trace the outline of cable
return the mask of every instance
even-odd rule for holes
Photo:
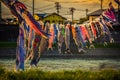
[[[42,11],[49,10],[54,8],[56,7],[50,7],[48,8],[40,10]]]
[[[26,2],[29,0],[22,0],[21,2],[25,3]]]
[[[33,10],[38,11],[39,11],[39,12],[48,14],[50,14],[43,11],[45,10],[41,10],[36,8]],[[28,5],[25,5],[28,7],[32,9],[32,7]],[[49,9],[45,9],[47,10],[51,9],[50,7]]]
[[[29,3],[33,0],[20,0],[22,3],[26,4],[27,2],[27,5],[29,1]]]
[[[46,5],[38,8],[44,8],[52,6],[54,4],[50,4],[48,5]]]
[[[63,0],[65,1],[58,1],[56,2],[63,3],[76,3],[87,2],[85,1],[80,1],[82,2],[78,1],[68,1],[70,2]],[[46,1],[51,2],[55,2],[57,1],[49,0],[43,0]]]

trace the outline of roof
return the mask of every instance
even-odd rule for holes
[[[34,14],[42,18],[42,19],[48,14]]]
[[[97,10],[87,15],[88,16],[99,16],[103,13],[102,12],[106,10],[107,9],[100,9],[98,10]]]
[[[51,13],[53,14],[45,15],[44,19],[46,17],[48,17],[52,15],[56,15],[61,17],[66,20],[68,20],[66,18],[56,13]]]

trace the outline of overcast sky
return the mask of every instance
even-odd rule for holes
[[[84,10],[88,9],[89,10],[88,13],[92,12],[96,10],[100,9],[100,1],[102,0],[35,0],[33,1],[35,1],[35,13],[51,13],[56,12],[55,3],[55,2],[59,2],[61,6],[60,12],[60,16],[61,15],[67,18],[67,19],[71,19],[70,10],[71,7],[74,7],[76,9],[74,13],[74,19],[77,20],[86,16],[86,11]],[[4,18],[9,17],[13,17],[10,13],[10,12],[2,3],[2,17]],[[22,0],[18,0],[23,3],[27,6],[27,7],[30,13],[31,12],[32,14],[32,2],[33,0]],[[115,0],[103,0],[103,8],[106,8],[104,9],[108,8],[109,1],[110,2],[112,2],[114,7],[117,8],[117,4],[113,1]]]

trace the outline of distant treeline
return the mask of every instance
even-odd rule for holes
[[[7,41],[12,42],[16,42],[19,31],[19,26],[18,25],[14,25],[10,24],[12,25],[4,24],[0,24],[0,41]]]

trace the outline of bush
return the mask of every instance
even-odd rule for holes
[[[0,75],[2,75],[5,71],[5,70],[0,64]]]
[[[2,48],[6,47],[5,48],[9,47],[10,49],[10,47],[14,48],[18,45],[17,44],[16,42],[0,42],[0,47]]]
[[[54,72],[50,71],[43,71],[36,69],[32,69],[34,70],[22,71],[18,72],[6,71],[2,72],[2,74],[0,76],[0,80],[120,80],[120,70],[109,70],[93,71],[84,71],[80,70],[66,71],[52,71]]]

